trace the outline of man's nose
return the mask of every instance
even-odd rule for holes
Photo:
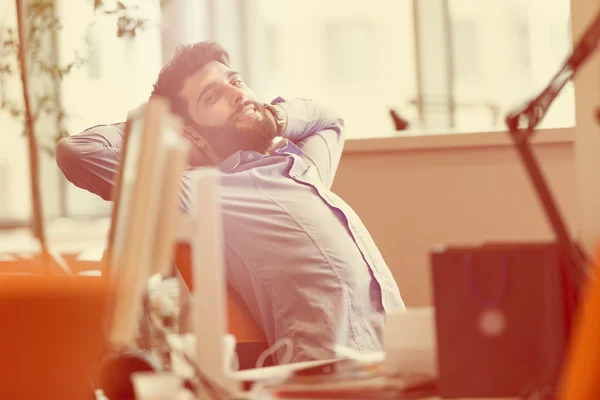
[[[246,99],[245,92],[240,88],[235,86],[231,86],[231,91],[230,95],[231,97],[231,101],[234,106],[238,106],[242,104]]]

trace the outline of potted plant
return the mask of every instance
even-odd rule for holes
[[[63,65],[49,60],[44,48],[48,43],[48,38],[61,29],[60,19],[55,12],[55,2],[51,0],[15,0],[16,12],[16,29],[10,28],[4,29],[0,24],[0,40],[3,52],[0,62],[0,74],[10,75],[18,73],[21,84],[22,102],[3,98],[0,106],[23,123],[23,133],[27,141],[32,211],[31,226],[34,237],[39,241],[42,272],[49,275],[58,265],[66,274],[71,272],[59,255],[53,253],[49,247],[45,230],[43,205],[41,196],[40,183],[39,150],[53,154],[55,145],[60,139],[68,135],[64,126],[64,122],[68,115],[61,105],[59,91],[61,80],[73,70],[85,64],[85,60],[75,53],[73,60]],[[115,16],[117,21],[116,32],[117,37],[135,37],[137,33],[149,26],[153,22],[135,15],[139,5],[116,1],[115,7],[109,8],[103,0],[94,0],[93,5],[95,12]],[[49,144],[39,144],[39,137],[36,131],[36,122],[42,117],[50,117],[56,121],[56,129]],[[32,75],[41,76],[53,83],[40,92],[32,93],[30,81]],[[165,1],[161,0],[159,5],[164,6]]]

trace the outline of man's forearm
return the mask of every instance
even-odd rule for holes
[[[97,195],[110,202],[113,188],[115,184],[121,158],[121,154],[124,132],[124,123],[115,125],[101,126],[91,128],[79,134],[60,140],[57,146],[56,153],[57,164],[67,179],[76,186]],[[191,194],[191,181],[187,171],[182,177],[180,183],[179,204],[181,209],[185,210],[189,209]]]
[[[289,101],[277,101],[283,99],[278,99],[273,102],[280,106],[287,118],[287,125],[283,137],[296,144],[304,154],[316,167],[319,173],[321,180],[326,187],[330,188],[337,169],[344,145],[344,121],[336,113],[312,100],[296,99]]]
[[[344,122],[338,115],[328,108],[321,105],[315,101],[303,99],[293,99],[288,101],[275,101],[274,107],[278,108],[279,114],[285,119],[285,127],[282,136],[295,143],[299,142],[319,132],[326,130],[332,130],[342,135]]]

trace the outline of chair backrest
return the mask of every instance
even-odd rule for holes
[[[255,322],[250,313],[243,300],[235,290],[228,288],[226,303],[228,332],[236,337],[237,344],[254,342],[267,343],[267,339],[264,333]],[[189,243],[181,242],[176,246],[175,263],[189,289],[193,290],[191,247]]]
[[[263,331],[255,321],[240,295],[236,291],[227,286],[226,312],[227,316],[227,329],[229,333],[235,336],[238,346],[242,343],[261,343],[267,346],[267,338]],[[175,255],[175,263],[180,273],[181,277],[191,292],[195,289],[192,264],[192,251],[196,241],[192,218],[190,215],[181,213],[177,218],[177,243]]]

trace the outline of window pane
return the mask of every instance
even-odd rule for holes
[[[571,50],[570,33],[570,2],[566,0],[449,0],[454,66],[454,99],[456,107],[456,130],[464,130],[497,128],[505,129],[503,118],[507,111],[531,98],[544,88],[560,67]],[[563,91],[542,123],[541,127],[562,127],[574,125],[575,118],[573,86],[569,84]]]
[[[343,0],[260,0],[260,21],[253,20],[253,29],[259,26],[263,36],[254,36],[252,48],[263,47],[263,53],[249,52],[248,67],[258,79],[251,81],[259,95],[267,97],[303,96],[323,101],[337,109],[347,121],[349,137],[359,138],[395,135],[388,108],[395,108],[401,116],[410,122],[409,133],[416,134],[426,129],[461,131],[484,131],[492,129],[504,129],[504,116],[509,110],[530,98],[545,86],[571,50],[569,0],[448,0],[448,13],[441,12],[445,0],[420,0],[417,4],[418,10],[412,10],[413,2],[408,0],[379,0],[375,1]],[[541,127],[561,127],[574,125],[574,98],[572,85],[567,85],[543,122]],[[421,14],[414,19],[414,11]]]
[[[260,97],[267,99],[279,96],[314,98],[336,109],[345,120],[349,137],[371,137],[390,136],[395,133],[388,109],[393,106],[405,119],[418,120],[417,112],[408,102],[416,96],[414,43],[412,17],[412,2],[407,0],[285,0],[260,0],[262,21],[253,21],[253,30],[258,23],[265,36],[256,38],[261,44],[250,47],[266,47],[263,54],[249,54],[249,68],[257,75],[260,64],[263,75],[250,84]]]
[[[60,56],[64,63],[72,60],[74,52],[78,51],[88,61],[84,67],[70,73],[62,82],[61,90],[64,107],[71,116],[67,121],[67,128],[70,134],[75,134],[95,125],[126,121],[127,113],[147,100],[161,68],[161,41],[160,30],[151,24],[134,38],[117,38],[117,22],[114,16],[107,16],[99,12],[94,16],[93,7],[87,2],[71,2],[61,1],[58,10],[61,16],[63,28],[60,32]],[[68,184],[67,189],[67,211],[69,215],[107,215],[111,205],[94,195]],[[158,22],[158,2],[148,1],[135,2],[138,6],[136,17],[147,18],[152,22]]]
[[[337,85],[343,85],[348,83],[357,84],[363,80],[367,83],[372,82],[377,73],[377,65],[372,62],[376,48],[375,41],[375,28],[371,22],[336,22],[325,25],[325,47],[327,74],[327,80]]]

